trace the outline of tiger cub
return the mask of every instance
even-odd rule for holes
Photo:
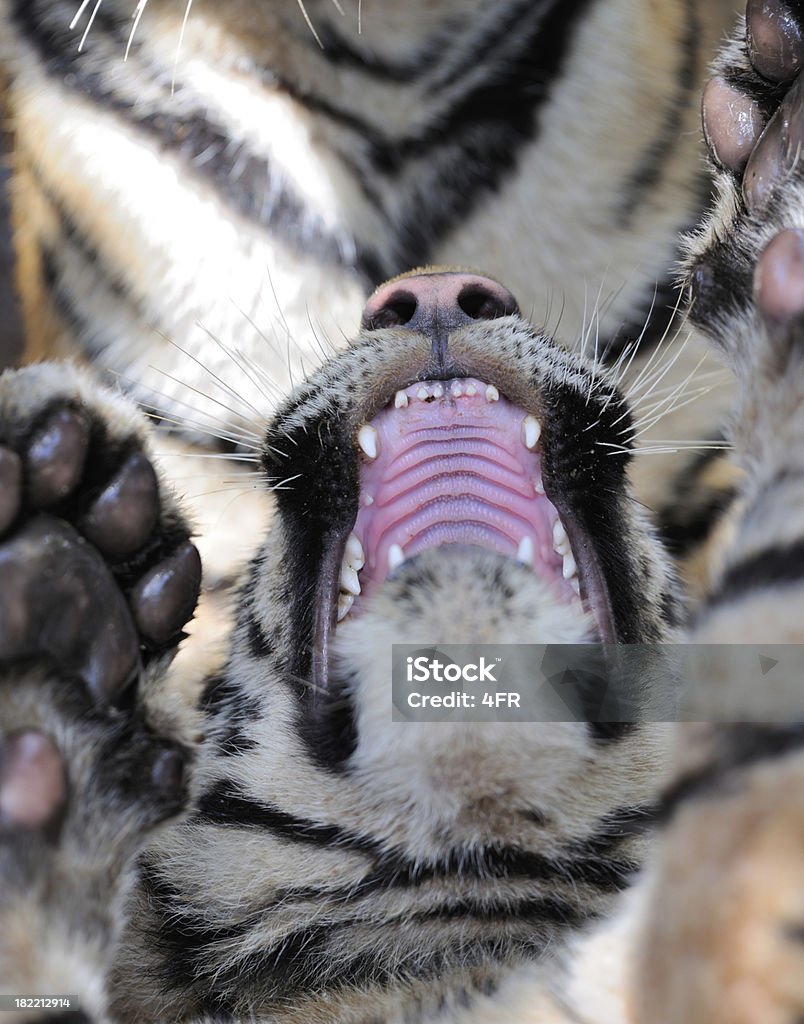
[[[648,687],[629,722],[394,722],[388,655],[393,643],[481,642],[634,645],[686,638],[706,643],[800,641],[796,492],[800,479],[804,247],[798,165],[788,155],[802,123],[797,84],[765,102],[746,168],[723,157],[745,127],[740,104],[758,101],[762,51],[734,43],[705,99],[709,139],[718,166],[719,206],[688,252],[694,311],[726,354],[741,385],[733,436],[747,475],[724,567],[692,631],[682,632],[675,577],[645,512],[631,497],[626,462],[607,454],[630,410],[608,371],[564,350],[522,316],[513,294],[488,276],[439,268],[393,279],[369,297],[357,336],[283,402],[262,440],[263,469],[274,489],[275,519],[241,592],[236,628],[225,669],[205,682],[198,740],[179,719],[165,686],[170,659],[199,591],[198,556],[138,413],[79,371],[43,364],[2,378],[2,593],[3,855],[3,981],[38,991],[77,989],[90,1019],[324,1021],[793,1020],[799,1012],[796,959],[801,726],[682,726],[673,742],[667,724],[651,721]],[[658,801],[666,826],[641,878],[617,912],[618,897],[644,861]],[[570,952],[557,982],[551,964],[564,947]],[[730,88],[735,121],[716,105]],[[734,708],[751,694],[734,689]]]

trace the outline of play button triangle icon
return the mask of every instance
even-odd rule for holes
[[[778,660],[765,656],[759,655],[760,668],[763,676],[767,675],[778,663]]]

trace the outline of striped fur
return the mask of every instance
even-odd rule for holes
[[[5,872],[22,883],[0,901],[7,935],[22,936],[26,914],[47,941],[0,950],[0,982],[23,964],[32,984],[53,985],[76,970],[90,1015],[124,1020],[410,1022],[557,1022],[792,1021],[800,1014],[801,727],[720,726],[679,728],[671,765],[668,730],[643,722],[604,735],[582,724],[395,726],[387,713],[388,639],[493,640],[580,643],[590,638],[589,611],[559,606],[523,567],[481,551],[434,550],[406,563],[361,617],[331,629],[322,595],[357,507],[356,430],[406,381],[428,376],[429,341],[415,331],[364,329],[282,401],[263,438],[263,470],[277,485],[274,521],[242,584],[229,658],[203,686],[203,728],[186,819],[153,837],[154,825],[176,806],[154,808],[144,780],[130,782],[138,800],[98,781],[131,777],[129,724],[146,750],[166,732],[175,678],[162,662],[150,666],[136,706],[99,712],[40,667],[5,666],[0,716],[5,731],[34,721],[59,737],[72,784],[66,843],[5,844]],[[421,33],[405,48],[392,12],[353,41],[328,9],[309,7],[324,53],[284,9],[263,11],[245,41],[202,4],[187,26],[187,84],[176,71],[179,120],[170,111],[170,31],[180,31],[181,11],[152,0],[128,68],[113,80],[110,55],[126,41],[115,6],[100,6],[83,61],[65,47],[58,3],[3,5],[18,149],[19,261],[34,353],[53,350],[49,331],[67,327],[67,346],[102,367],[128,370],[145,398],[156,385],[145,366],[163,353],[142,322],[191,346],[191,316],[213,317],[222,262],[255,309],[254,279],[237,260],[258,251],[281,278],[313,296],[314,317],[343,326],[372,281],[403,264],[478,246],[516,282],[527,265],[549,283],[600,271],[603,248],[553,205],[548,224],[565,231],[576,262],[525,263],[518,246],[493,257],[519,207],[508,194],[543,160],[567,174],[549,147],[583,129],[558,120],[585,64],[607,82],[605,36],[649,8],[607,3],[460,9],[457,27],[437,4],[407,9],[398,17]],[[687,246],[688,268],[705,261],[713,273],[698,277],[693,317],[727,353],[741,388],[731,434],[743,469],[723,555],[687,639],[710,643],[800,641],[801,534],[798,518],[802,437],[800,332],[771,329],[752,299],[752,272],[760,248],[779,228],[802,222],[800,181],[786,181],[764,221],[746,214],[732,179],[720,173],[716,209]],[[601,364],[567,352],[526,319],[512,316],[457,331],[449,337],[450,373],[480,373],[543,422],[545,458],[561,504],[581,522],[605,582],[618,643],[665,642],[680,635],[674,573],[626,475],[628,457],[606,457],[630,422],[627,403]],[[554,196],[577,207],[589,179],[613,181],[625,195],[606,231],[622,262],[667,260],[674,230],[695,211],[668,199],[694,176],[683,153],[677,178],[669,140],[691,114],[698,46],[706,37],[691,5],[649,10],[663,39],[683,25],[686,43],[655,144],[635,163],[622,148],[588,145],[576,185]],[[83,115],[120,142],[113,161],[149,171],[128,206],[114,190],[96,205],[81,200],[91,173],[78,173]],[[182,237],[168,217],[203,215],[229,239],[195,275],[167,253],[158,288],[148,286],[147,246]],[[49,368],[0,381],[3,444],[25,434],[63,384]],[[80,373],[66,385],[108,436],[146,436],[133,410]],[[645,290],[631,278],[602,318],[603,344],[616,343],[616,325],[638,310]],[[531,92],[523,50],[549,40],[553,89]],[[613,911],[649,847],[645,835],[664,784],[662,836],[647,871]],[[427,173],[447,178],[456,156],[467,177],[453,183],[469,211],[442,202]],[[145,231],[144,184],[177,182],[160,197]],[[85,887],[61,900],[58,879],[78,862]],[[234,128],[238,102],[276,116]],[[420,122],[421,92],[438,88],[432,124]],[[749,681],[730,678],[732,711],[750,698]],[[503,93],[511,102],[507,122],[487,115]],[[262,40],[271,72],[243,52]],[[581,331],[580,306],[567,304],[569,333]],[[708,958],[700,975],[683,971],[689,954]],[[228,345],[237,328],[225,317],[214,329]],[[351,89],[347,118],[334,71]],[[611,240],[619,224],[640,252]],[[703,478],[712,465],[701,459],[684,479]],[[452,56],[435,61],[448,26]],[[254,418],[239,408],[226,431]],[[306,328],[283,308],[298,339]],[[135,872],[130,854],[148,840]],[[722,60],[740,64],[736,42]],[[231,5],[232,23],[252,4]],[[583,115],[596,126],[594,96]],[[259,349],[238,338],[249,361]],[[648,200],[663,195],[664,218]],[[269,131],[287,120],[287,139]]]
[[[560,336],[571,344],[586,332],[588,349],[619,351],[632,339],[659,340],[679,299],[671,273],[679,231],[695,223],[708,193],[698,154],[699,91],[710,54],[731,15],[731,1],[647,3],[630,0],[511,0],[365,5],[358,34],[355,5],[342,16],[328,0],[306,4],[314,37],[296,4],[196,1],[183,29],[184,5],[176,0],[149,0],[128,49],[133,0],[103,0],[85,37],[94,1],[72,32],[73,0],[4,0],[0,5],[0,56],[9,81],[7,100],[15,148],[12,179],[19,277],[26,321],[26,360],[71,352],[120,377],[136,397],[158,407],[167,425],[204,444],[211,429],[228,447],[298,379],[355,328],[365,294],[384,279],[422,263],[477,265],[508,284],[526,311],[561,320]],[[193,510],[204,522],[207,572],[225,580],[249,530],[226,529],[206,498]],[[635,470],[641,496],[653,506],[667,490],[672,459],[644,459]],[[694,338],[662,382],[677,385],[697,364],[704,349]],[[689,407],[680,421],[668,416],[642,441],[688,436]],[[718,405],[712,394],[700,407],[700,438],[718,429]],[[210,470],[195,490],[205,495],[221,487]],[[249,498],[239,508],[259,521],[259,501]],[[670,511],[671,529],[685,530],[685,517]]]

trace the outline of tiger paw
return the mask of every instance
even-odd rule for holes
[[[78,995],[90,1019],[104,1016],[106,974],[122,922],[121,905],[132,861],[159,824],[178,814],[186,803],[188,751],[150,710],[144,692],[164,670],[193,611],[200,587],[200,560],[178,507],[164,490],[147,455],[145,430],[135,409],[71,367],[46,364],[0,376],[0,879],[0,992]]]
[[[686,263],[692,287],[691,318],[725,348],[738,367],[756,329],[754,279],[757,257],[781,230],[804,228],[804,7],[793,0],[748,0],[745,20],[717,58],[715,73],[704,90],[702,106],[703,129],[715,178],[716,203],[699,231],[688,239]]]

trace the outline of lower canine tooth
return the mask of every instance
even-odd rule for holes
[[[337,621],[339,622],[345,618],[354,603],[354,598],[351,594],[341,593],[340,592],[338,600]]]
[[[527,415],[522,422],[522,440],[526,448],[530,450],[535,449],[541,434],[541,427],[538,421],[532,415]]]
[[[528,565],[533,565],[534,547],[532,539],[526,536],[520,542],[517,550],[516,561]]]
[[[566,581],[572,578],[577,574],[577,566],[574,557],[570,554],[565,554],[563,560],[563,577]]]
[[[400,390],[396,392],[395,399],[395,409],[403,408],[407,407],[409,403],[407,394],[404,391]]]
[[[390,572],[394,571],[405,559],[404,552],[400,545],[396,544],[392,544],[389,548],[388,553],[388,566]]]
[[[577,575],[570,580],[570,585],[572,589],[576,595],[580,596],[580,587],[578,577],[577,579]]]
[[[369,459],[376,459],[379,453],[379,440],[377,432],[375,428],[369,424],[365,424],[359,428],[357,439],[361,449]]]
[[[488,385],[485,391],[485,395],[486,401],[490,403],[499,400],[499,393],[497,389],[494,385]]]

